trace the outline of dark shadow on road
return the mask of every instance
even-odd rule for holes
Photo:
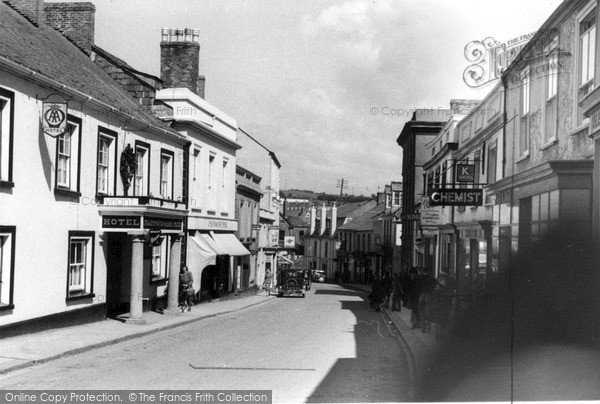
[[[590,253],[596,247],[590,245],[588,240],[573,235],[578,233],[567,227],[557,227],[552,230],[546,238],[521,250],[520,254],[508,273],[500,274],[488,291],[496,298],[475,304],[460,317],[437,355],[428,365],[425,374],[420,375],[417,397],[417,401],[460,401],[599,400],[600,394],[600,325],[598,288],[600,284],[599,260]]]
[[[355,336],[356,352],[356,358],[339,358],[327,375],[309,397],[306,402],[310,403],[379,402],[397,402],[405,400],[407,375],[402,370],[401,352],[397,340],[389,332],[381,318],[357,292],[320,290],[315,293],[361,297],[361,300],[341,301],[343,310],[350,310],[355,316],[357,322],[353,330]]]
[[[360,292],[351,291],[339,290],[330,290],[318,289],[320,290],[315,290],[314,294],[319,295],[330,295],[349,296],[359,296]]]

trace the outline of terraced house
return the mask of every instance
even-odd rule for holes
[[[0,1],[2,21],[0,25],[0,263],[0,327],[3,336],[113,316],[132,323],[144,323],[143,310],[166,308],[169,313],[177,308],[178,275],[182,264],[187,263],[193,273],[198,297],[226,293],[249,281],[243,258],[250,254],[235,234],[238,229],[235,200],[236,152],[242,147],[237,141],[237,121],[204,100],[204,79],[198,72],[199,47],[197,29],[166,29],[161,32],[161,78],[135,69],[123,60],[94,44],[94,7],[92,3],[45,3],[41,0],[21,1]]]

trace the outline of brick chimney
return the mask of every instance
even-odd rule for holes
[[[62,2],[58,3],[48,3],[44,4],[44,8],[46,24],[59,31],[85,53],[90,56],[94,42],[95,24],[95,7],[93,3],[89,2],[79,2],[71,3]]]
[[[44,23],[44,0],[8,0],[7,3],[15,10],[36,26],[39,26]]]
[[[198,42],[199,33],[199,29],[175,29],[163,28],[161,31],[161,78],[164,84],[164,88],[187,88],[204,99],[204,77],[199,75],[199,56],[200,46]]]

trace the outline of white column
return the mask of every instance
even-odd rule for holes
[[[181,262],[181,234],[170,235],[170,240],[171,244],[169,262],[169,279],[167,300],[168,298],[167,307],[165,312],[172,313],[179,313],[178,306],[179,282],[179,278]]]
[[[130,312],[126,322],[137,323],[143,323],[142,315],[143,311],[143,253],[145,238],[143,235],[134,235],[132,238],[132,248],[131,277]]]

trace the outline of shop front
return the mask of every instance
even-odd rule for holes
[[[485,293],[490,270],[489,259],[489,253],[491,245],[491,225],[487,222],[458,227],[458,255],[456,277],[457,291],[458,295],[467,299],[476,298]]]
[[[212,299],[236,290],[243,281],[244,277],[244,265],[248,264],[247,257],[251,255],[250,251],[237,239],[234,233],[237,229],[238,222],[234,220],[213,219],[198,217],[189,217],[188,222],[186,261],[189,269],[192,273],[194,280],[194,288],[198,293],[197,298],[202,301]]]
[[[104,197],[99,211],[101,216],[101,245],[105,252],[107,264],[106,302],[107,316],[133,323],[144,323],[142,311],[152,309],[177,308],[177,294],[180,265],[181,247],[181,238],[186,210],[184,205],[174,202],[162,203],[159,199],[127,197],[123,198]],[[167,296],[167,288],[168,284],[177,285]]]

